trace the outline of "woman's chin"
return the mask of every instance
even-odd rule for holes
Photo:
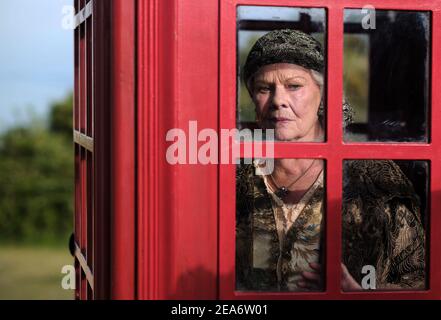
[[[266,126],[263,130],[273,130],[272,131],[274,135],[274,140],[277,141],[286,141],[284,142],[294,141],[298,140],[300,138],[300,134],[297,132],[293,132],[294,130],[283,127]],[[267,139],[269,138],[268,133],[268,131],[266,131],[267,133]]]
[[[286,132],[286,130],[278,130],[276,129],[274,133],[275,139],[277,141],[284,141],[286,142],[296,140],[296,135],[291,132]]]

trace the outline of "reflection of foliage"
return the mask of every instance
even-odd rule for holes
[[[237,80],[240,81],[238,102],[239,106],[239,121],[248,121],[252,122],[255,121],[255,115],[254,106],[248,92],[246,87],[242,79]],[[240,69],[241,71],[246,61],[247,56],[251,48],[258,39],[262,36],[262,32],[258,32],[248,39],[247,43],[238,50],[240,50],[239,55]]]
[[[367,40],[361,35],[352,35],[346,34],[344,40],[344,86],[345,94],[349,102],[353,106],[355,113],[354,118],[354,122],[367,122],[368,98],[368,45]]]
[[[34,123],[27,127],[19,127],[11,129],[3,134],[0,139],[0,241],[19,241],[50,242],[66,239],[72,229],[73,211],[72,197],[73,189],[73,149],[71,144],[72,128],[72,98],[70,95],[66,100],[56,103],[52,108],[48,129],[42,128]]]

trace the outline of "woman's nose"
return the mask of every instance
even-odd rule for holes
[[[274,90],[272,100],[272,107],[277,109],[279,108],[288,107],[287,98],[288,97],[287,94],[286,90],[282,87],[282,88],[279,87],[278,89],[277,86]]]

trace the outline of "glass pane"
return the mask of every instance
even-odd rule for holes
[[[291,141],[325,141],[325,113],[324,100],[325,86],[324,81],[325,67],[326,11],[321,8],[304,8],[249,6],[239,6],[237,10],[237,40],[238,46],[237,77],[237,129],[274,129],[275,137],[267,135],[266,140]],[[260,137],[254,136],[256,140]]]
[[[347,108],[345,112],[349,114],[351,109],[353,121],[345,126],[345,142],[363,141],[410,142],[429,142],[428,115],[430,99],[429,91],[430,63],[430,14],[426,12],[378,10],[345,9],[344,14],[344,87],[346,100],[351,108]]]
[[[426,270],[427,264],[426,249],[428,206],[429,182],[429,164],[425,161],[395,160],[349,160],[344,162],[343,209],[343,224],[342,289],[346,291],[369,290],[422,290],[427,288],[428,279]]]
[[[265,173],[260,170],[266,165],[263,160],[244,161],[237,166],[236,177],[236,291],[262,291],[269,292],[292,291],[324,291],[324,252],[323,243],[325,199],[324,176],[325,162],[319,159],[272,159],[275,169],[270,173]]]

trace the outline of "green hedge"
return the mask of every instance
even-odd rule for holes
[[[64,100],[56,103],[52,106],[47,126],[41,126],[36,121],[25,127],[15,127],[0,135],[0,242],[7,242],[60,243],[66,244],[73,225],[73,198],[74,172],[72,136],[72,95]]]

